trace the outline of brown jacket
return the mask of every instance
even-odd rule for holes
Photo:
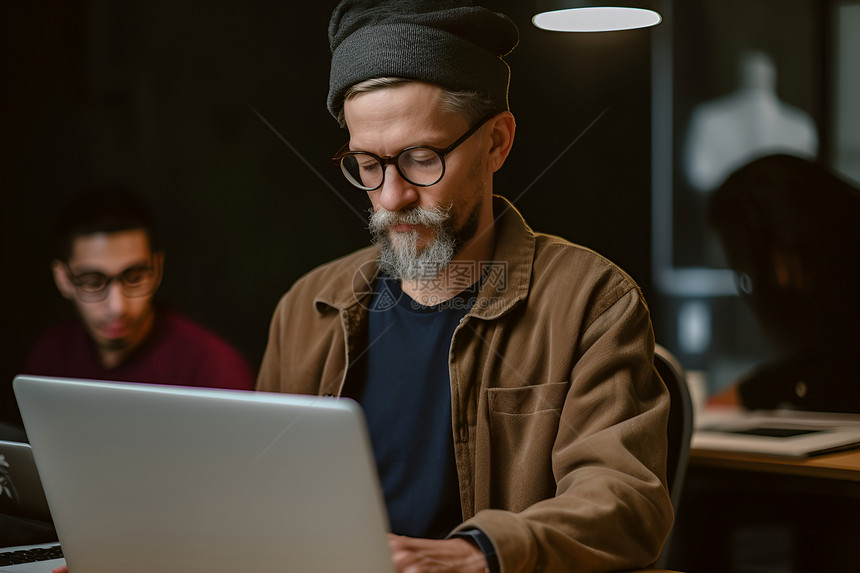
[[[672,525],[673,513],[665,482],[668,393],[653,367],[653,332],[644,298],[632,279],[597,253],[555,237],[534,233],[508,201],[496,197],[496,263],[507,272],[485,281],[472,309],[456,328],[450,347],[452,427],[464,523],[457,529],[478,527],[494,542],[503,572],[589,572],[640,568],[655,561]],[[350,374],[348,369],[366,348],[366,307],[377,272],[374,248],[367,248],[316,269],[297,281],[281,300],[275,312],[257,386],[262,391],[340,395]]]

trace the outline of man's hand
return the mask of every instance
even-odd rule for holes
[[[66,566],[62,566],[57,568],[52,569],[52,573],[69,573],[68,567]]]
[[[436,540],[414,538],[389,534],[388,539],[393,561],[398,573],[484,573],[488,572],[486,560],[481,550],[467,540],[459,538]]]

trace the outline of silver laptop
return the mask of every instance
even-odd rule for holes
[[[362,412],[354,401],[333,398],[20,376],[14,380],[14,388],[65,558],[72,572],[97,573],[284,571],[320,572],[349,571],[375,573],[393,570],[386,538],[388,523]],[[0,571],[20,571],[13,566]]]

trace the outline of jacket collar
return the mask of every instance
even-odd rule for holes
[[[527,225],[522,216],[508,200],[500,196],[494,196],[493,209],[495,218],[496,244],[492,264],[484,276],[484,281],[477,300],[469,314],[481,319],[494,319],[504,314],[526,297],[529,291],[535,250],[535,235]]]
[[[493,196],[493,208],[495,217],[496,245],[492,262],[479,262],[485,278],[478,297],[469,315],[483,319],[494,319],[506,313],[528,295],[535,250],[535,234],[527,225],[522,216],[508,200],[499,196]],[[314,300],[316,308],[320,311],[327,307],[343,310],[362,303],[368,304],[379,271],[376,261],[377,247],[369,247],[350,255],[349,272],[340,273],[322,287]]]

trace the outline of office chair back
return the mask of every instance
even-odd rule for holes
[[[688,460],[689,450],[693,427],[693,405],[682,367],[676,358],[664,347],[656,344],[654,360],[655,367],[669,391],[671,402],[667,431],[668,438],[667,481],[674,510],[677,517]],[[668,550],[671,539],[671,534],[657,563],[657,568],[665,568],[668,557]]]

